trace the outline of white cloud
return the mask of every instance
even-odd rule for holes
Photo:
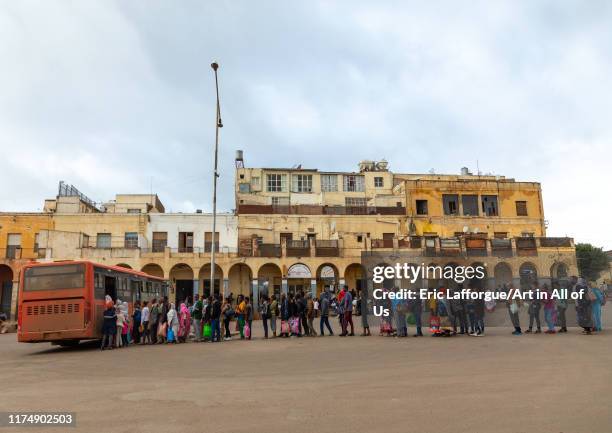
[[[359,159],[387,157],[393,170],[405,172],[456,172],[465,165],[523,180],[542,182],[550,235],[569,235],[612,248],[612,238],[606,218],[612,211],[606,192],[611,183],[612,93],[612,6],[600,2],[521,1],[464,3],[373,2],[231,2],[99,1],[78,2],[26,0],[0,4],[0,151],[0,184],[19,184],[19,194],[13,187],[0,190],[0,210],[39,210],[45,197],[53,196],[59,179],[71,182],[98,201],[109,199],[117,192],[149,192],[151,181],[168,209],[176,211],[210,210],[214,127],[214,89],[210,61],[219,60],[223,122],[220,152],[220,209],[233,209],[233,150],[243,149],[249,166],[290,166],[297,163],[323,169],[354,170]]]

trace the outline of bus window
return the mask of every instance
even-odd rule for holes
[[[153,292],[152,283],[153,282],[147,281],[146,284],[146,290],[144,290],[148,293],[152,293]]]
[[[105,291],[104,276],[99,273],[96,272],[94,275],[94,297],[97,299],[104,299],[105,295]]]
[[[69,264],[71,265],[51,266],[44,266],[26,269],[24,277],[25,277],[24,291],[57,290],[83,288],[85,287],[85,266],[82,264]]]

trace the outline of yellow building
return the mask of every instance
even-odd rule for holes
[[[207,296],[213,293],[258,296],[261,292],[274,293],[304,291],[319,292],[326,286],[336,289],[345,284],[359,291],[372,281],[367,278],[372,260],[388,264],[403,260],[418,264],[460,265],[483,264],[488,272],[484,285],[495,287],[509,283],[526,285],[534,281],[562,283],[570,276],[578,274],[573,239],[547,237],[540,184],[533,182],[519,182],[505,177],[472,175],[466,169],[457,175],[419,174],[397,174],[389,171],[387,162],[362,161],[357,172],[320,172],[314,169],[246,168],[240,154],[236,161],[235,184],[236,212],[217,215],[216,233],[212,233],[212,215],[198,212],[189,214],[168,214],[155,194],[119,194],[111,201],[98,205],[72,186],[61,183],[57,198],[45,201],[45,212],[37,214],[0,214],[0,244],[5,248],[0,268],[3,289],[2,306],[14,316],[20,267],[29,260],[60,260],[83,259],[141,270],[172,281],[171,298],[179,302],[197,293]],[[214,280],[211,285],[211,252],[213,239],[216,246]],[[422,281],[424,287],[434,287],[445,282]],[[390,285],[402,285],[402,281],[386,281]]]
[[[460,175],[416,174],[396,174],[389,171],[387,162],[361,161],[358,172],[320,172],[316,169],[246,168],[240,151],[236,163],[236,194],[239,254],[245,256],[257,278],[274,286],[276,292],[302,290],[320,291],[324,285],[344,285],[359,289],[365,285],[368,270],[362,266],[364,255],[375,255],[386,263],[392,263],[402,256],[418,263],[453,264],[485,264],[488,274],[485,284],[492,287],[512,282],[525,285],[537,279],[541,282],[563,279],[577,272],[573,240],[568,238],[547,238],[540,185],[534,182],[520,182],[500,176],[473,175],[463,168]],[[389,284],[400,285],[399,280]],[[440,284],[432,281],[423,284]]]
[[[52,215],[47,213],[0,213],[0,311],[5,313],[13,319],[15,318],[15,308],[17,300],[19,275],[24,264],[46,257],[47,252],[40,242],[40,237],[42,232],[53,229],[53,222]]]

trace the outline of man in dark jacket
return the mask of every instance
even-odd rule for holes
[[[329,318],[330,298],[329,294],[326,289],[321,295],[320,310],[321,317],[320,318],[320,335],[324,337],[324,324],[329,331],[329,335],[333,336],[333,332],[329,322]]]
[[[215,295],[212,302],[211,311],[211,317],[212,339],[213,342],[219,342],[221,338],[220,322],[221,310],[221,304],[218,295]]]

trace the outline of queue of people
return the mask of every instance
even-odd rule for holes
[[[219,342],[232,340],[231,323],[235,323],[234,333],[241,339],[251,340],[253,331],[254,306],[248,296],[238,295],[235,304],[232,295],[222,299],[218,295],[201,298],[196,294],[193,304],[181,303],[179,309],[165,297],[136,303],[130,315],[127,302],[106,297],[106,308],[104,312],[102,350],[125,347],[134,344],[175,344],[188,342]],[[362,336],[371,336],[366,305],[357,294],[345,285],[336,297],[326,288],[318,299],[302,292],[281,294],[279,299],[275,296],[261,295],[258,311],[262,324],[264,338],[314,337],[334,334],[329,317],[337,314],[342,337],[355,336],[354,313],[361,316]],[[485,313],[495,310],[495,302],[489,303],[480,298],[472,300],[442,299],[430,298],[427,305],[429,312],[429,328],[432,336],[451,336],[456,335],[485,336]],[[505,304],[514,330],[512,335],[523,335],[519,313],[526,306],[530,324],[524,333],[542,333],[541,313],[543,309],[546,334],[567,333],[566,311],[569,305],[565,299],[553,299],[551,288],[545,284],[541,287],[536,284],[531,288],[535,292],[546,292],[547,296],[536,296],[527,303],[515,298]],[[407,337],[409,325],[415,328],[414,337],[423,337],[422,322],[423,301],[418,298],[410,301],[388,301],[384,306],[391,314],[381,318],[380,335]],[[601,308],[606,302],[605,291],[589,284],[580,277],[573,286],[574,291],[582,290],[585,294],[576,301],[577,322],[585,335],[602,331]],[[506,289],[511,298],[519,289],[511,285]],[[318,329],[314,321],[318,318]]]

